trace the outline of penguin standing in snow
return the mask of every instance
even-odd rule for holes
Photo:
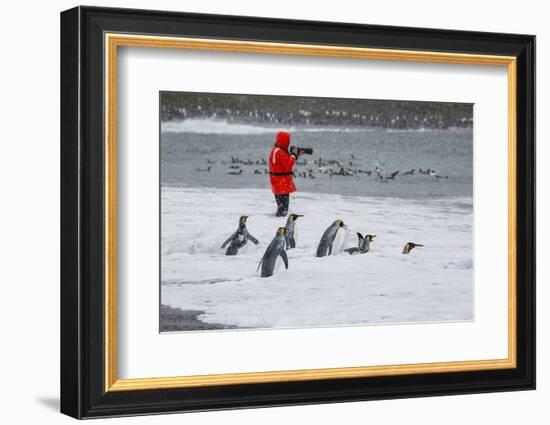
[[[418,244],[411,242],[407,242],[404,247],[402,253],[403,254],[409,254],[413,248],[418,247],[422,247],[425,245]]]
[[[285,238],[286,228],[281,226],[277,231],[276,235],[267,248],[258,266],[259,270],[261,266],[261,278],[272,276],[275,268],[277,258],[280,256],[285,264],[285,268],[288,269],[288,258],[285,250],[286,240]]]
[[[286,237],[286,249],[291,249],[296,247],[296,243],[295,239],[297,232],[296,221],[299,217],[303,217],[303,215],[294,214],[290,214],[287,220],[285,228],[286,228],[285,239]]]
[[[237,255],[239,250],[247,244],[248,240],[251,240],[256,245],[260,242],[247,231],[246,223],[248,216],[241,216],[239,220],[239,224],[237,230],[222,244],[221,249],[225,248],[225,247],[229,242],[230,244],[226,252],[226,255]]]
[[[372,242],[374,237],[376,237],[376,235],[372,235],[368,234],[363,237],[359,232],[357,233],[358,239],[358,246],[356,247],[350,248],[345,250],[346,253],[347,251],[350,255],[363,254],[369,252],[370,248],[370,242]]]
[[[338,219],[331,225],[327,228],[323,234],[317,249],[316,257],[323,257],[332,254],[333,244],[338,232],[343,228],[347,230],[348,229],[342,220]]]

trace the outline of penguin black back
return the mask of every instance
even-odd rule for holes
[[[341,228],[347,229],[347,227],[342,220],[338,219],[331,224],[324,232],[318,246],[316,254],[317,257],[323,257],[332,254],[333,244],[336,236],[338,232]]]

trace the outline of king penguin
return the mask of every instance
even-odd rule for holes
[[[412,250],[413,248],[418,247],[422,247],[425,245],[418,244],[411,242],[407,242],[404,247],[402,253],[403,254],[409,254]]]
[[[247,244],[248,240],[251,240],[256,245],[260,242],[248,232],[246,225],[247,220],[249,216],[240,216],[239,222],[237,230],[222,244],[221,249],[223,249],[229,242],[230,244],[226,252],[226,255],[237,255],[238,251]]]
[[[374,237],[376,237],[376,235],[372,235],[368,234],[363,237],[359,232],[357,233],[358,239],[358,246],[356,247],[350,248],[345,250],[346,253],[347,251],[350,255],[363,254],[369,252],[370,248],[370,242],[372,242]]]
[[[287,220],[285,228],[286,228],[285,239],[286,237],[286,249],[291,249],[296,247],[296,241],[295,239],[297,235],[297,229],[296,222],[299,217],[303,217],[303,215],[295,214],[290,214]]]
[[[327,228],[323,234],[317,249],[316,256],[319,257],[323,257],[328,255],[332,255],[333,244],[335,239],[338,232],[341,228],[348,229],[342,220],[338,219],[332,224]]]
[[[288,269],[288,258],[285,250],[286,238],[285,240],[286,227],[280,227],[277,231],[276,235],[267,248],[258,266],[258,270],[261,265],[261,278],[273,276],[277,258],[280,256],[285,264],[285,268]]]

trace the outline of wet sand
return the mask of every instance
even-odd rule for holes
[[[161,304],[160,315],[160,332],[190,331],[195,330],[208,330],[231,329],[237,328],[235,326],[212,323],[205,323],[199,320],[198,316],[204,313],[204,311],[196,310],[184,310],[177,308],[172,308]]]

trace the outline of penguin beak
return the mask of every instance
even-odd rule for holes
[[[346,230],[350,230],[349,229],[346,225],[342,223],[342,227]]]
[[[416,244],[413,246],[418,247],[422,247],[425,245],[420,244]]]

